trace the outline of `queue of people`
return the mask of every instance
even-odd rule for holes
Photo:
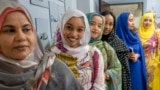
[[[79,10],[69,10],[64,13],[56,28],[55,27],[56,32],[52,46],[49,47],[49,50],[43,51],[42,47],[42,43],[39,39],[29,12],[24,6],[16,2],[4,0],[5,1],[0,1],[0,59],[0,90],[160,90],[160,75],[159,77],[160,70],[160,34],[156,27],[155,20],[155,13],[151,12],[147,12],[142,15],[139,25],[136,30],[134,23],[134,15],[129,12],[123,12],[116,18],[114,14],[110,11],[105,11],[100,13],[92,12],[86,14]]]

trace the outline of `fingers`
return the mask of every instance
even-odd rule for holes
[[[136,62],[139,56],[139,54],[131,53],[129,57],[129,59],[130,59],[134,62]]]

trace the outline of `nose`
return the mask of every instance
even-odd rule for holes
[[[98,25],[93,25],[94,30],[98,30],[99,29]]]
[[[105,28],[108,29],[109,27],[108,23],[107,25],[106,23]]]
[[[18,30],[16,33],[15,40],[21,42],[21,41],[25,41],[26,39],[25,33],[21,30]]]
[[[77,33],[78,33],[76,29],[75,29],[71,32],[70,36],[71,34],[72,37],[77,35]]]

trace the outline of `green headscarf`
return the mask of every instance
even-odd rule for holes
[[[99,37],[93,39],[93,38],[90,39],[90,43],[97,41],[101,41],[102,36],[104,28],[105,23],[104,18],[103,16],[97,13],[87,13],[86,15],[88,19],[89,25],[91,25],[91,20],[93,16],[100,16],[101,17],[103,22],[102,23],[101,29],[101,33]]]

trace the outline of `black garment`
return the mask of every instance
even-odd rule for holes
[[[119,39],[119,38],[114,31],[114,29],[110,34],[106,35],[104,35],[102,36],[102,40],[108,42],[115,50],[119,60],[120,60],[122,67],[122,90],[131,90],[131,82],[130,73],[128,59],[128,52],[129,52],[127,48],[123,42],[123,41]]]

